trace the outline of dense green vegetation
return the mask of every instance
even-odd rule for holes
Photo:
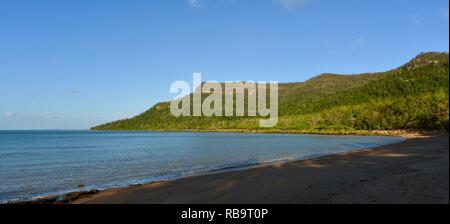
[[[301,83],[279,84],[279,122],[272,130],[280,131],[331,130],[395,130],[399,129],[414,130],[448,130],[449,116],[449,72],[448,53],[422,53],[408,63],[396,69],[380,73],[352,75],[323,74]],[[156,105],[147,111],[133,118],[116,121],[98,126],[92,129],[99,130],[260,130],[258,117],[175,117],[170,114],[169,103],[165,102]]]

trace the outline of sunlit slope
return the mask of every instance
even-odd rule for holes
[[[403,66],[386,72],[355,75],[322,74],[305,82],[279,84],[279,122],[273,130],[389,130],[397,129],[420,130],[448,130],[449,105],[448,90],[449,72],[448,53],[436,53],[432,52],[421,54]],[[135,117],[105,124],[92,128],[96,130],[223,130],[232,129],[259,130],[259,117],[175,117],[170,114],[169,103],[165,102],[157,104],[147,111]]]

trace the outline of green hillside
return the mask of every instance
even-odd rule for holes
[[[277,131],[286,131],[345,130],[396,130],[400,129],[413,130],[448,130],[449,108],[449,72],[448,53],[438,53],[433,52],[421,54],[403,66],[386,72],[355,75],[322,74],[305,82],[279,84],[279,120],[277,126],[270,129]],[[156,105],[147,111],[135,117],[104,124],[93,128],[95,130],[210,130],[261,130],[258,117],[175,117],[170,114],[169,103],[165,102]]]

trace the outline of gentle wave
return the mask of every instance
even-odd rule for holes
[[[59,195],[78,191],[101,190],[159,181],[171,180],[188,176],[242,169],[279,162],[284,163],[294,160],[307,159],[342,152],[352,151],[399,142],[402,138],[383,137],[295,135],[220,133],[194,133],[110,132],[35,132],[3,132],[0,136],[0,170],[0,202],[35,199],[53,195]]]

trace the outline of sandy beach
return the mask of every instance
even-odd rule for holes
[[[440,135],[427,138],[409,139],[401,143],[350,153],[344,153],[307,160],[265,166],[256,168],[183,178],[178,180],[154,183],[117,189],[106,190],[94,195],[73,201],[74,204],[109,204],[122,203],[129,204],[168,203],[304,203],[449,203],[449,144],[448,135]]]

